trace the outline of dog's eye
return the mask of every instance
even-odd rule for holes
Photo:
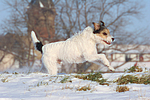
[[[104,32],[103,35],[107,35],[108,34]]]

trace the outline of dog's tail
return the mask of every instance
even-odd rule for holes
[[[38,40],[36,36],[34,31],[31,32],[31,37],[34,44],[35,48],[41,52],[42,53],[43,52],[42,49],[43,45],[41,41]]]

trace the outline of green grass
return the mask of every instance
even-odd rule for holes
[[[7,78],[4,78],[0,80],[4,83],[9,81],[7,79]]]
[[[138,72],[142,72],[144,70],[138,66],[132,66],[132,67],[124,71],[128,73]]]
[[[101,73],[99,72],[96,73],[91,73],[87,75],[80,75],[82,76],[76,75],[75,77],[80,79],[87,80],[95,81],[99,83],[101,85],[105,85],[109,86],[109,83],[106,81],[108,80],[103,78]]]
[[[125,75],[127,76],[122,76],[115,81],[113,82],[117,82],[118,85],[127,84],[131,83],[142,84],[146,84],[144,85],[150,84],[150,75],[143,75],[140,77],[135,76],[137,75]]]
[[[38,86],[49,85],[48,82],[44,82],[40,81],[42,82],[38,82],[37,85],[34,86],[40,87]]]
[[[73,81],[69,79],[69,76],[65,77],[60,81],[62,83],[71,82]]]

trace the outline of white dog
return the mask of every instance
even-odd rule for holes
[[[93,62],[97,64],[100,64],[102,61],[105,66],[106,66],[112,71],[114,71],[114,68],[110,66],[109,62],[104,54],[99,54],[97,53],[96,44],[106,45],[110,45],[113,40],[114,42],[114,39],[110,34],[109,30],[106,28],[104,22],[100,21],[102,22],[100,24],[96,23],[93,22],[94,26],[94,31],[92,27],[86,27],[82,32],[78,33],[65,41],[63,41],[47,44],[43,46],[41,42],[37,39],[35,34],[33,30],[31,33],[31,36],[34,44],[37,50],[41,51],[42,55],[42,62],[43,64],[47,69],[50,75],[56,75],[57,73],[57,66],[61,65],[60,64],[60,62],[64,64],[69,63],[82,63],[86,61]]]

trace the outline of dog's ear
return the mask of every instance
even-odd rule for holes
[[[100,28],[100,24],[92,22],[92,23],[94,26],[94,30],[99,30]]]
[[[105,23],[102,21],[100,21],[100,26],[105,26]]]

